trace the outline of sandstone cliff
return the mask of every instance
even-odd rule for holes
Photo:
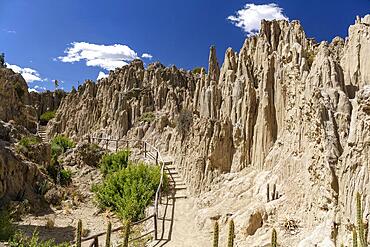
[[[21,125],[25,127],[29,130],[35,133],[36,131],[36,123],[37,119],[35,110],[30,104],[31,102],[27,84],[21,75],[13,72],[12,70],[4,68],[0,68],[0,120],[7,122],[11,120],[17,124]]]
[[[27,147],[27,152],[20,151],[19,141],[26,136],[35,138],[38,116],[39,112],[36,110],[34,105],[57,107],[58,103],[57,97],[53,96],[49,93],[38,95],[28,92],[28,87],[23,77],[9,69],[4,68],[0,68],[0,207],[10,201],[20,201],[27,199],[37,208],[42,200],[44,194],[39,190],[45,190],[47,186],[51,187],[51,182],[46,174],[45,169],[50,161],[50,144],[40,142],[40,143]],[[54,103],[50,103],[49,99],[54,99]],[[64,96],[64,92],[60,94]]]
[[[42,114],[48,111],[53,111],[57,110],[62,100],[67,94],[67,93],[62,90],[56,90],[52,92],[48,91],[39,93],[37,92],[30,92],[30,101],[31,105],[36,109],[38,120]]]
[[[280,214],[299,217],[305,230],[297,236],[290,237],[292,246],[311,246],[318,244],[347,241],[349,233],[346,227],[347,222],[354,222],[354,195],[358,191],[364,194],[365,214],[369,211],[368,183],[370,106],[370,14],[350,26],[348,37],[344,40],[338,37],[331,42],[316,43],[313,39],[308,39],[299,21],[263,21],[259,35],[248,38],[238,53],[229,48],[226,52],[223,64],[220,69],[214,46],[210,51],[208,73],[204,70],[198,75],[173,67],[167,68],[157,62],[144,68],[142,61],[135,60],[131,64],[110,72],[109,77],[96,82],[88,81],[75,92],[68,95],[62,102],[55,119],[49,123],[49,135],[63,133],[78,139],[94,134],[107,135],[116,138],[147,138],[175,157],[175,162],[195,194],[210,190],[221,174],[249,170],[256,172],[269,171],[255,192],[249,195],[261,202],[268,182],[277,182],[282,202],[274,206],[275,218]],[[178,115],[185,109],[192,111],[192,123],[189,130],[180,133],[176,127]],[[152,111],[156,119],[146,122],[143,116]]]

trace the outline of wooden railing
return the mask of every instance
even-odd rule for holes
[[[161,165],[161,171],[160,182],[157,188],[154,199],[154,213],[151,215],[140,221],[131,223],[130,226],[138,225],[147,221],[153,218],[154,229],[134,239],[131,239],[130,242],[137,240],[148,235],[152,233],[154,234],[154,239],[158,241],[158,215],[159,205],[161,201],[162,192],[164,184],[164,175],[165,163],[161,154],[157,148],[144,140],[136,139],[126,140],[128,139],[114,139],[107,137],[98,137],[94,136],[89,140],[92,142],[97,142],[102,145],[108,150],[110,146],[109,145],[110,143],[114,143],[114,150],[117,152],[120,146],[119,147],[120,141],[124,143],[123,147],[127,149],[131,148],[130,143],[134,143],[136,149],[139,145],[140,151],[144,151],[144,158],[154,160],[156,165]],[[94,240],[90,246],[98,246],[98,237],[102,236],[106,234],[106,232],[101,232],[101,233],[82,239],[82,242],[85,242],[94,239]],[[123,226],[111,230],[114,232],[122,230]]]

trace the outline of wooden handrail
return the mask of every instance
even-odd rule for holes
[[[96,238],[97,237],[103,236],[106,235],[106,231],[104,231],[88,237],[82,239],[81,242],[85,242]],[[154,214],[152,214],[144,219],[134,222],[130,223],[130,226],[134,226],[142,223],[154,217]],[[121,227],[114,228],[111,232],[116,232],[122,230],[123,230],[123,226],[119,226]],[[70,243],[74,244],[76,242],[74,241]]]

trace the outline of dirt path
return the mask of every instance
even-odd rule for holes
[[[183,247],[210,246],[211,242],[212,233],[204,232],[197,226],[195,216],[197,210],[194,203],[194,198],[190,197],[187,188],[186,184],[183,180],[176,167],[172,163],[170,157],[165,157],[166,162],[166,172],[169,180],[171,191],[167,197],[163,198],[162,203],[159,208],[159,217],[160,221],[158,226],[159,230],[158,232],[162,233],[159,237],[162,241],[155,241],[149,246]]]
[[[194,199],[190,198],[185,199],[180,199],[175,202],[174,219],[171,241],[165,245],[169,247],[188,246],[199,246],[199,247],[211,245],[211,233],[207,233],[200,230],[195,221],[194,215],[196,215],[194,211]]]

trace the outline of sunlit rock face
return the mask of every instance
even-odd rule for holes
[[[135,60],[130,64],[110,72],[109,76],[97,82],[88,81],[77,90],[64,98],[55,118],[49,125],[49,135],[63,133],[78,139],[95,134],[108,135],[114,138],[146,138],[173,156],[176,164],[193,192],[198,193],[209,190],[220,175],[250,169],[259,171],[268,170],[275,177],[285,201],[280,210],[299,213],[305,228],[313,230],[320,226],[320,234],[334,241],[345,240],[345,221],[354,222],[354,196],[357,190],[366,195],[364,208],[367,213],[370,207],[367,193],[370,185],[368,171],[369,160],[370,90],[370,15],[358,19],[349,29],[349,36],[344,40],[338,37],[329,42],[316,43],[313,39],[307,38],[299,21],[263,21],[258,35],[247,38],[240,51],[236,52],[230,48],[226,51],[223,65],[219,66],[215,48],[211,47],[209,59],[208,73],[203,69],[197,74],[174,67],[167,68],[159,63],[149,64],[146,69],[141,61]],[[185,108],[192,112],[191,125],[185,134],[179,132],[177,118]],[[156,117],[151,121],[144,121],[142,116],[151,111]]]

